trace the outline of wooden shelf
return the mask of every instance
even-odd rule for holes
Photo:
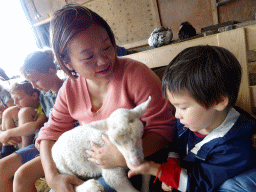
[[[34,26],[38,26],[48,23],[52,20],[52,17],[48,17],[48,18],[42,20],[34,24]]]

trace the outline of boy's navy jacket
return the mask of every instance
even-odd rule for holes
[[[196,154],[187,149],[189,143],[193,133],[176,119],[176,126],[177,126],[175,142],[177,151],[180,157],[180,167],[187,169],[188,178],[187,183],[187,191],[192,192],[200,192],[198,191],[207,192],[216,191],[218,188],[224,181],[252,168],[256,167],[256,152],[252,145],[252,133],[253,129],[256,129],[256,121],[252,118],[241,113],[240,115],[235,123],[224,136],[213,139],[203,144],[198,150]]]

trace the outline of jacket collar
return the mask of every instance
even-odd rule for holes
[[[203,145],[213,140],[214,139],[224,137],[227,132],[231,129],[239,117],[240,115],[240,113],[238,112],[233,108],[228,112],[227,116],[221,125],[215,129],[204,138],[201,142],[197,143],[193,149],[190,151],[196,155],[198,155],[199,150],[201,149]]]

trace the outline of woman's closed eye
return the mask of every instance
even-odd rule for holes
[[[109,46],[103,49],[104,51],[110,49],[111,46]]]
[[[85,60],[89,60],[93,58],[93,55],[90,56],[84,59]]]

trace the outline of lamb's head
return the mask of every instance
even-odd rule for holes
[[[120,151],[124,156],[127,162],[128,163],[134,166],[138,165],[143,162],[144,158],[142,144],[142,140],[143,130],[144,126],[140,119],[147,107],[151,99],[150,97],[147,101],[139,105],[133,109],[119,109],[113,112],[108,119],[108,128],[109,126],[108,134],[111,142],[115,144]]]
[[[111,142],[115,144],[121,153],[122,153],[126,160],[126,162],[134,166],[138,165],[143,162],[144,158],[142,144],[142,140],[143,130],[144,126],[140,119],[140,118],[144,113],[151,99],[149,96],[149,99],[143,103],[139,105],[133,109],[125,109],[121,108],[114,111],[105,122],[105,126],[108,127],[107,133]]]

